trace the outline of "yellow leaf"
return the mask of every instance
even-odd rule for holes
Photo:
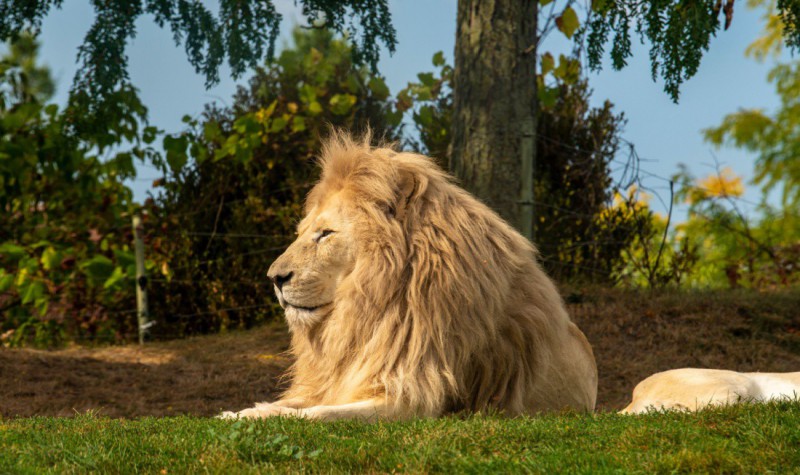
[[[562,15],[556,18],[556,25],[561,32],[570,40],[580,25],[578,17],[574,9],[567,7],[562,14]]]
[[[701,179],[696,182],[697,193],[690,194],[688,201],[694,202],[711,197],[738,197],[744,194],[744,186],[741,177],[735,174],[731,168],[726,167],[717,174],[713,174]]]

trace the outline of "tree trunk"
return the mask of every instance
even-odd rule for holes
[[[532,238],[533,202],[533,170],[538,106],[536,85],[537,35],[538,0],[459,0],[458,7],[455,55],[453,139],[449,168],[466,188],[499,213],[528,238]]]

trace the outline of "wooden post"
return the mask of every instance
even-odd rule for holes
[[[147,280],[145,268],[144,245],[142,235],[142,230],[141,217],[137,214],[133,214],[133,221],[134,247],[135,252],[136,268],[136,292],[138,325],[139,343],[143,344],[150,325],[148,319],[147,286]]]

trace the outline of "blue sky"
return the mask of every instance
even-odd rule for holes
[[[779,104],[773,88],[765,79],[771,63],[761,64],[744,57],[744,49],[761,32],[760,12],[737,6],[731,28],[712,40],[710,51],[705,55],[698,74],[683,85],[680,103],[675,105],[663,91],[663,83],[651,81],[647,47],[636,44],[634,55],[627,68],[618,72],[608,67],[598,73],[589,73],[589,84],[595,90],[591,100],[598,105],[607,99],[615,104],[616,110],[624,112],[628,120],[623,136],[634,144],[643,160],[642,169],[652,174],[668,177],[677,171],[679,162],[687,164],[695,175],[702,176],[714,172],[713,152],[722,163],[748,179],[753,175],[754,155],[728,148],[716,151],[702,140],[701,129],[720,123],[724,115],[743,107],[774,108]],[[203,80],[188,63],[182,47],[175,46],[169,31],[160,29],[146,15],[137,23],[137,36],[128,49],[130,75],[150,113],[150,119],[153,124],[169,132],[180,131],[182,115],[200,113],[206,103],[216,101],[229,104],[236,85],[244,83],[247,77],[234,81],[226,70],[222,72],[220,84],[209,90],[205,89]],[[416,77],[417,72],[432,70],[431,58],[436,51],[444,51],[451,64],[455,39],[456,0],[390,0],[390,6],[399,39],[396,53],[391,56],[384,52],[379,67],[392,91],[396,92]],[[65,2],[62,9],[52,12],[45,20],[42,30],[42,60],[50,66],[58,82],[57,101],[64,102],[76,68],[76,51],[95,16],[89,2]],[[292,0],[276,0],[276,5],[284,17],[281,44],[293,25],[302,19]],[[141,167],[138,180],[133,185],[138,198],[143,198],[149,186],[148,179],[156,176],[155,171]],[[542,47],[543,51],[562,51],[568,43],[555,31]],[[645,173],[644,183],[668,199],[668,183]],[[760,193],[751,186],[745,198],[757,202]],[[655,201],[654,208],[664,209]]]

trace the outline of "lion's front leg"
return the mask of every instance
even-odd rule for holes
[[[384,399],[372,399],[370,400],[361,401],[339,405],[325,405],[315,406],[298,410],[296,415],[300,417],[311,419],[328,421],[346,419],[355,419],[373,423],[379,419],[384,419],[391,418]]]
[[[218,417],[226,419],[247,418],[263,418],[277,416],[291,416],[315,420],[328,421],[346,419],[356,419],[371,422],[384,418],[390,418],[385,401],[380,398],[339,405],[322,405],[305,408],[301,407],[288,407],[297,404],[297,400],[278,401],[274,403],[258,403],[255,407],[236,412],[225,412]],[[393,416],[402,418],[405,414],[396,414]]]
[[[224,412],[218,416],[218,418],[225,419],[254,418],[263,418],[281,415],[289,411],[296,411],[295,409],[291,409],[276,405],[272,403],[257,403],[254,407],[242,410],[237,412],[229,411]]]
[[[270,403],[258,403],[253,407],[236,412],[230,411],[226,411],[219,415],[218,418],[227,419],[250,418],[263,418],[284,415],[297,415],[298,410],[302,408],[306,405],[302,399],[298,398],[280,400]]]

